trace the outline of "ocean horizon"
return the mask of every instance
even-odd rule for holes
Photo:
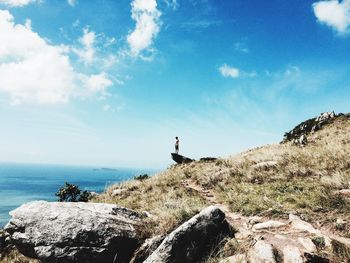
[[[109,185],[131,179],[135,176],[146,173],[151,174],[155,173],[155,170],[149,169],[124,168],[76,166],[62,165],[27,164],[0,163],[0,228],[4,227],[10,218],[9,212],[14,209],[27,202],[36,200],[57,201],[55,194],[60,187],[66,182],[78,185],[80,189],[100,193],[104,191]]]

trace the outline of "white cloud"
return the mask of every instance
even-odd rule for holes
[[[24,25],[14,23],[13,18],[9,11],[0,10],[0,37],[1,41],[0,50],[0,92],[8,95],[13,104],[18,104],[24,102],[30,102],[46,104],[61,103],[68,102],[71,97],[77,95],[82,96],[96,92],[104,92],[112,83],[108,78],[106,73],[94,75],[87,75],[77,72],[71,65],[68,52],[70,48],[66,46],[56,46],[50,44],[31,29],[29,21]],[[87,38],[85,43],[91,43],[91,39]]]
[[[238,78],[240,75],[239,69],[232,67],[229,66],[225,64],[220,67],[219,66],[219,70],[222,76],[225,77]]]
[[[76,49],[75,47],[74,51],[84,63],[86,65],[88,65],[92,63],[94,59],[95,53],[96,53],[94,45],[96,39],[96,35],[94,31],[89,31],[89,29],[85,28],[83,32],[83,35],[79,40],[83,47],[82,49]]]
[[[12,7],[19,7],[27,5],[34,2],[38,2],[38,0],[0,0],[0,4],[2,4]]]
[[[155,38],[159,32],[160,28],[160,23],[159,19],[162,13],[157,9],[157,4],[156,0],[134,0],[131,4],[132,8],[132,19],[136,21],[136,25],[134,31],[130,33],[127,37],[127,41],[130,47],[131,55],[135,57],[139,55],[144,51],[151,47]]]
[[[75,7],[76,1],[76,0],[67,0],[68,4],[73,7],[74,5]]]
[[[102,72],[102,73],[94,75],[88,76],[83,76],[82,78],[84,85],[87,89],[93,93],[97,93],[106,94],[106,89],[112,85],[113,84],[111,80],[110,80],[105,72]]]
[[[314,13],[320,23],[323,23],[331,27],[339,33],[347,33],[350,25],[350,0],[344,0],[339,2],[338,0],[333,0],[329,1],[322,1],[316,2],[312,5],[313,7]]]

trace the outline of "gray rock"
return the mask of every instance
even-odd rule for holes
[[[306,120],[295,127],[290,131],[285,133],[282,143],[285,143],[289,141],[293,142],[295,144],[304,146],[307,144],[307,140],[306,136],[319,130],[324,126],[332,122],[333,120],[342,115],[336,115],[333,111],[331,112],[326,112],[314,118]],[[302,138],[303,134],[305,137]]]
[[[317,235],[321,235],[321,232],[313,227],[311,224],[302,220],[297,216],[292,214],[289,214],[289,220],[291,224],[292,229],[297,230],[303,232],[309,232],[309,233]]]
[[[225,218],[225,214],[217,207],[211,206],[203,210],[198,214],[177,228],[166,237],[161,244],[143,263],[165,263],[169,262],[174,263],[199,262],[212,251],[225,236],[231,236],[232,232]]]
[[[282,222],[272,220],[261,223],[258,223],[253,226],[253,231],[268,229],[275,228],[279,228],[285,226],[286,224]]]
[[[189,163],[194,161],[193,159],[180,155],[176,153],[171,153],[172,159],[178,164]]]
[[[89,192],[90,196],[89,195],[90,198],[88,199],[92,199],[97,197],[101,194],[99,194],[95,192]]]
[[[299,237],[298,240],[299,242],[303,247],[305,251],[305,252],[312,253],[316,251],[316,247],[315,245],[310,238],[306,237]]]
[[[318,117],[317,116],[315,121],[318,122],[322,122],[327,120],[330,119],[334,118],[336,115],[334,111],[330,112],[327,112],[321,113]]]
[[[289,246],[285,246],[283,249],[283,262],[286,263],[303,263],[303,259],[302,255],[300,251],[297,247]]]
[[[254,245],[248,252],[248,256],[249,262],[254,263],[276,263],[273,247],[271,244],[269,244],[262,240],[258,240]]]
[[[160,235],[156,235],[158,236],[155,236],[146,240],[145,241],[142,245],[135,253],[133,257],[130,262],[131,263],[141,263],[145,261],[150,255],[150,254],[154,252],[164,239],[164,236]]]
[[[36,201],[25,204],[9,213],[13,217],[4,229],[10,234],[11,241],[21,253],[28,257],[35,258],[47,263],[62,263],[75,262],[94,263],[113,262],[115,257],[117,262],[128,262],[139,244],[139,240],[136,228],[141,222],[141,217],[138,217],[136,212],[110,204],[92,203],[62,203],[54,202]]]

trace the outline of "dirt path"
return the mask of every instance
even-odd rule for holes
[[[226,219],[231,226],[238,231],[239,234],[244,234],[245,237],[251,234],[251,231],[248,230],[248,224],[249,218],[241,215],[240,214],[231,212],[228,206],[225,204],[219,202],[214,192],[211,190],[206,189],[201,186],[197,184],[192,180],[188,179],[183,181],[182,180],[182,185],[187,188],[195,191],[199,193],[210,205],[214,205],[218,207],[225,213]]]
[[[348,238],[338,236],[326,229],[316,229],[310,224],[292,215],[289,220],[284,219],[272,220],[270,218],[257,216],[249,217],[244,216],[238,213],[233,213],[227,205],[220,202],[215,194],[212,190],[206,189],[199,185],[194,181],[189,179],[182,181],[182,185],[187,188],[196,191],[210,204],[218,207],[225,213],[227,222],[238,232],[234,236],[239,242],[262,239],[266,242],[272,245],[280,251],[284,251],[286,247],[290,247],[297,248],[300,252],[301,258],[304,253],[316,253],[318,250],[311,240],[313,237],[317,236],[324,237],[326,248],[331,249],[331,240],[333,239],[342,243],[350,248],[350,239]]]

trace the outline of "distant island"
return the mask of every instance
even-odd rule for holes
[[[95,168],[92,170],[97,171],[101,170],[108,171],[118,171],[118,169],[114,168],[109,168],[104,167],[100,168]]]

